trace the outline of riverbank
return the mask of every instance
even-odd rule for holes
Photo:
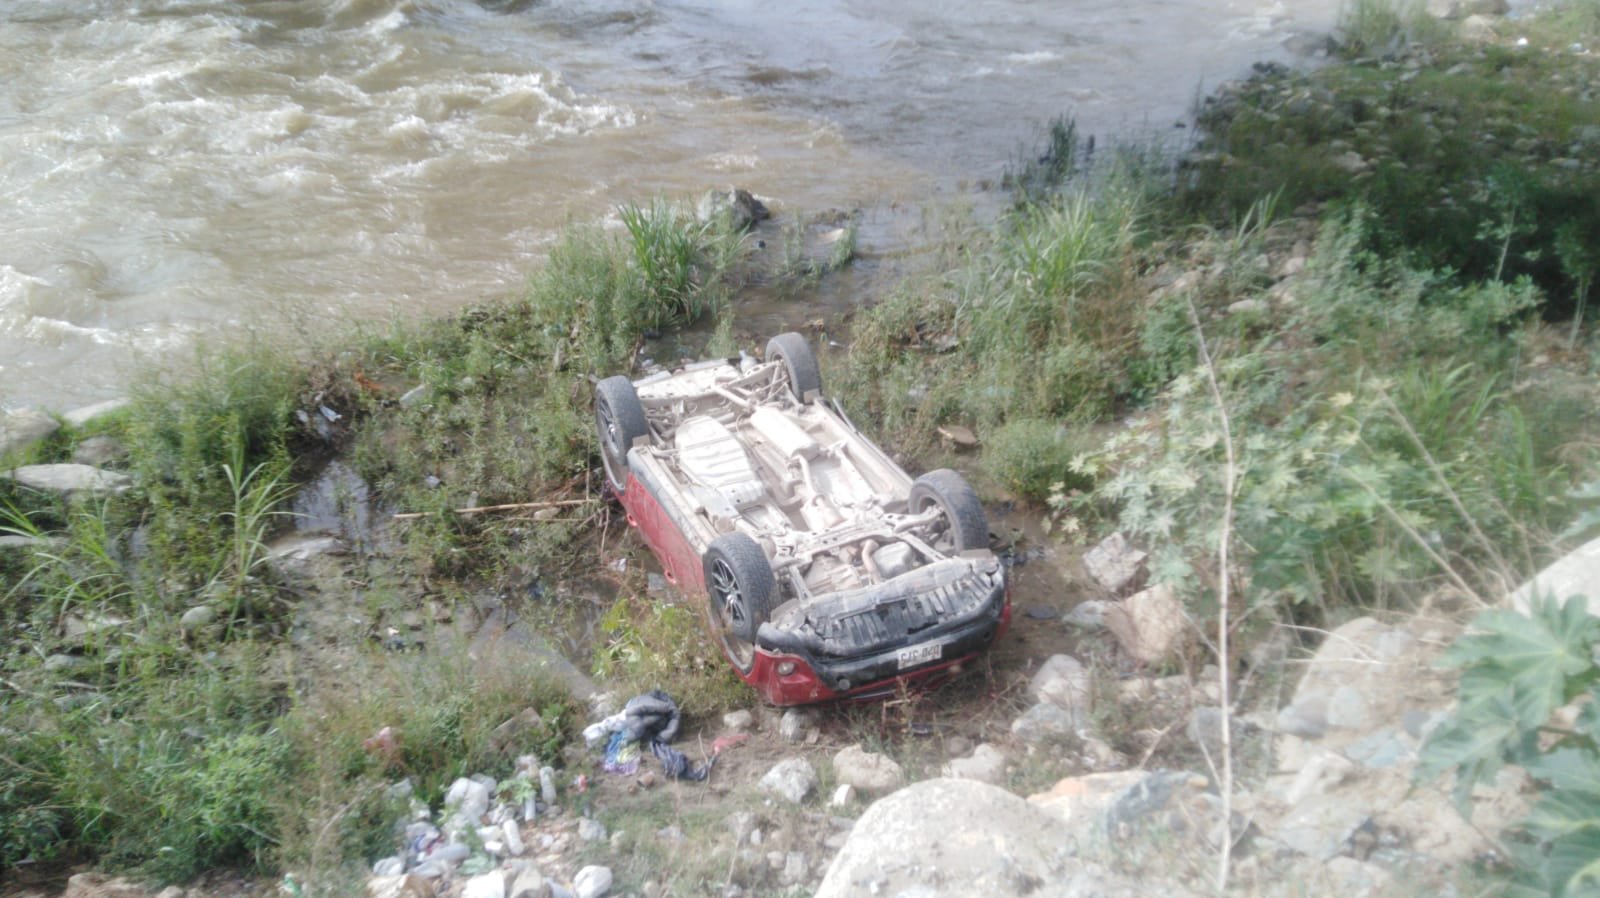
[[[575,659],[619,698],[664,687],[708,738],[750,701],[698,631],[695,606],[652,583],[646,558],[600,496],[588,416],[589,378],[677,357],[753,349],[767,336],[742,329],[738,296],[749,284],[781,285],[820,347],[827,387],[914,469],[953,463],[978,479],[1017,579],[1018,624],[987,666],[950,691],[874,709],[829,709],[799,733],[823,791],[843,777],[836,754],[859,741],[918,776],[997,754],[999,785],[1024,795],[1069,776],[1123,767],[1201,770],[1204,738],[1149,738],[1187,725],[1175,702],[1171,719],[1140,719],[1138,701],[1107,701],[1092,726],[1013,728],[1025,716],[1060,722],[1035,672],[1051,655],[1078,655],[1093,693],[1170,674],[1201,690],[1220,675],[1289,678],[1256,650],[1276,645],[1291,659],[1353,616],[1428,608],[1450,617],[1491,602],[1560,549],[1552,535],[1576,516],[1566,492],[1595,478],[1594,344],[1583,320],[1596,265],[1592,139],[1600,17],[1582,2],[1537,19],[1445,31],[1403,16],[1346,23],[1346,60],[1309,75],[1269,67],[1207,101],[1196,148],[1179,162],[1136,150],[1090,152],[1064,123],[1044,151],[1012,171],[1017,206],[995,229],[948,226],[948,264],[846,321],[811,322],[805,291],[849,265],[856,241],[849,218],[771,223],[747,237],[728,217],[659,204],[625,210],[623,232],[574,229],[522,296],[449,319],[333,341],[292,365],[274,348],[234,347],[202,358],[199,376],[136,388],[127,407],[45,437],[11,464],[81,462],[128,478],[82,483],[72,499],[7,481],[6,605],[2,862],[15,868],[82,860],[175,882],[227,864],[293,875],[305,890],[336,895],[392,851],[397,778],[437,812],[456,778],[481,773],[512,783],[524,754],[562,773],[556,877],[581,860],[615,867],[618,893],[699,894],[712,885],[802,892],[822,879],[832,813],[805,803],[772,813],[752,785],[791,750],[776,721],[723,767],[725,790],[686,793],[599,778],[587,800],[571,781],[595,762],[575,737],[592,710],[527,646],[498,640],[509,614]],[[1082,573],[1076,548],[1114,531],[1148,554],[1147,577],[1167,586],[1193,637],[1145,658],[1137,632],[1083,630],[1077,606],[1130,598]],[[720,842],[739,812],[759,815],[780,862]],[[1226,693],[1203,703],[1240,717],[1275,710],[1277,692],[1263,689],[1237,708]],[[631,840],[583,839],[580,817],[631,833]],[[694,321],[713,322],[705,347],[675,340]],[[1218,533],[1231,535],[1229,562],[1217,561]]]

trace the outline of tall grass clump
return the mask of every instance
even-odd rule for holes
[[[901,292],[865,313],[855,324],[855,343],[844,378],[848,391],[892,428],[923,437],[946,421],[993,428],[1012,418],[1084,420],[1105,409],[1127,390],[1130,354],[1137,348],[1146,303],[1136,283],[1149,191],[1140,174],[1118,172],[1095,186],[1065,191],[1019,207],[1007,215],[990,239],[978,238],[956,270],[917,291]]]
[[[1420,0],[1350,0],[1342,8],[1337,28],[1341,53],[1351,58],[1398,53],[1412,43],[1441,40],[1444,34],[1444,26],[1428,15],[1425,3]]]

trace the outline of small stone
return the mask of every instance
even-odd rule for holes
[[[66,413],[62,417],[63,421],[75,427],[82,427],[96,420],[107,416],[128,406],[131,402],[125,398],[116,398],[95,403],[75,409]]]
[[[801,804],[817,785],[817,773],[810,763],[802,758],[791,758],[779,762],[764,775],[757,785],[760,790],[775,795],[795,804]]]
[[[369,898],[434,898],[435,888],[427,875],[419,872],[403,875],[383,876],[370,879],[366,884],[366,893]]]
[[[462,889],[461,898],[506,898],[506,882],[503,874],[497,871],[472,877],[466,881]]]
[[[1070,655],[1058,654],[1050,657],[1042,664],[1030,682],[1029,693],[1035,700],[1052,702],[1086,720],[1091,707],[1092,681],[1088,669],[1079,661]]]
[[[807,856],[803,852],[791,851],[786,854],[780,877],[783,884],[791,886],[801,884],[805,879],[809,869]]]
[[[102,435],[98,435],[83,440],[74,447],[71,461],[75,463],[96,467],[105,467],[118,463],[127,457],[128,451],[124,445],[113,437]]]
[[[197,605],[186,610],[180,618],[179,623],[180,629],[186,632],[192,632],[210,625],[216,618],[216,611],[210,605]]]
[[[580,839],[591,842],[604,841],[608,836],[608,831],[602,823],[591,818],[585,817],[579,819],[577,832]]]
[[[899,764],[886,755],[866,752],[859,744],[850,746],[838,752],[833,759],[834,771],[840,782],[851,785],[866,793],[883,793],[899,787],[904,781],[904,773]]]
[[[977,746],[971,757],[953,760],[945,765],[945,774],[952,777],[970,779],[994,785],[1002,785],[1006,778],[1006,756],[992,744],[984,743]]]
[[[735,732],[742,732],[750,730],[754,725],[754,716],[750,710],[740,709],[723,715],[723,724],[725,729]]]
[[[951,444],[958,448],[968,448],[977,447],[979,440],[973,431],[963,425],[947,424],[937,427],[938,434]]]
[[[730,815],[727,821],[729,828],[733,835],[735,845],[743,844],[754,830],[756,825],[755,815],[748,811],[740,811]]]
[[[375,876],[397,876],[404,873],[404,860],[399,857],[391,856],[379,860],[373,864],[372,871]]]
[[[1063,621],[1069,625],[1086,629],[1099,629],[1105,626],[1105,614],[1109,603],[1101,600],[1089,600],[1080,603],[1063,616]]]
[[[1052,702],[1038,702],[1013,721],[1011,731],[1023,744],[1034,745],[1066,741],[1072,739],[1082,722],[1079,715],[1067,710]]]
[[[1264,311],[1266,306],[1262,300],[1253,298],[1246,298],[1229,304],[1225,310],[1231,315],[1252,314],[1258,314]]]
[[[1121,533],[1113,533],[1086,553],[1083,558],[1083,564],[1088,573],[1103,587],[1114,595],[1136,588],[1144,573],[1145,552],[1131,547]]]
[[[839,808],[849,807],[854,801],[855,797],[855,787],[847,783],[842,783],[835,790],[829,802],[830,807]]]
[[[609,867],[596,865],[591,865],[581,869],[573,880],[573,889],[577,898],[599,898],[608,892],[613,882],[613,873]]]
[[[811,724],[811,717],[809,713],[797,708],[791,708],[784,712],[779,725],[779,737],[788,743],[796,743],[804,741],[806,733]]]
[[[509,889],[507,898],[547,898],[550,893],[550,889],[540,871],[536,867],[528,866],[518,872]]]

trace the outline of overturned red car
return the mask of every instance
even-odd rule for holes
[[[748,358],[704,361],[634,381],[618,375],[596,385],[596,422],[607,484],[662,565],[667,579],[691,594],[706,593],[708,622],[737,674],[776,706],[878,696],[945,676],[994,641],[1009,620],[1004,568],[989,546],[986,516],[973,490],[958,473],[944,468],[913,479],[852,425],[835,402],[823,396],[817,359],[803,336],[787,332],[769,341],[764,362]]]

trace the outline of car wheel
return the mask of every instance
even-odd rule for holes
[[[625,376],[614,376],[600,381],[596,386],[595,401],[595,415],[602,459],[608,484],[615,493],[620,495],[625,491],[628,473],[627,452],[637,438],[648,435],[648,425],[643,407],[632,383]]]
[[[939,550],[953,554],[988,547],[988,532],[986,516],[974,490],[960,474],[950,469],[939,469],[922,475],[913,482],[909,500],[910,512],[919,514],[937,506],[941,513],[932,544]]]
[[[709,598],[712,623],[727,655],[741,671],[748,672],[753,665],[755,636],[760,626],[769,616],[776,591],[776,580],[769,561],[756,541],[745,533],[730,533],[718,537],[712,542],[703,558],[705,582]]]
[[[766,350],[767,361],[782,360],[786,372],[789,386],[795,398],[803,400],[809,391],[821,392],[822,384],[818,362],[807,340],[800,333],[786,332],[769,339]]]

